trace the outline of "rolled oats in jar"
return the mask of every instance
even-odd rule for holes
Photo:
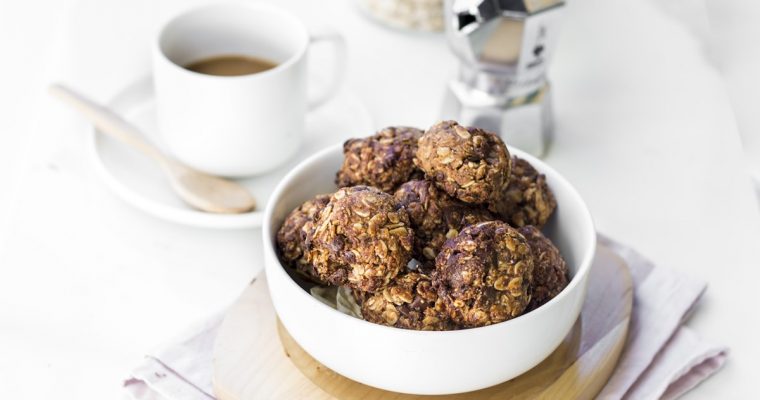
[[[392,27],[420,31],[443,31],[444,25],[443,0],[359,0],[360,6],[372,17],[380,22]]]

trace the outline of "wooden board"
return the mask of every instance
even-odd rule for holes
[[[512,380],[493,387],[465,394],[446,396],[417,396],[384,391],[355,382],[332,371],[315,360],[296,343],[276,318],[264,278],[259,279],[250,286],[228,312],[221,326],[215,346],[213,383],[215,395],[221,400],[275,399],[360,399],[364,400],[385,399],[428,399],[432,397],[444,399],[499,399],[556,398],[592,399],[607,381],[616,364],[625,342],[632,304],[632,284],[627,268],[622,260],[608,249],[600,245],[590,275],[588,293],[581,315],[566,339],[545,361],[526,373]]]

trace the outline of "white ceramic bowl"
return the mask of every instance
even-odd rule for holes
[[[405,330],[374,324],[341,313],[314,299],[290,277],[276,256],[275,236],[287,213],[316,194],[335,192],[334,177],[343,160],[342,145],[336,145],[320,152],[303,161],[285,177],[275,190],[265,212],[263,227],[266,275],[273,303],[280,320],[300,346],[321,363],[340,374],[359,382],[386,390],[416,394],[449,394],[471,391],[491,386],[513,378],[529,370],[550,355],[568,333],[578,316],[585,296],[588,274],[595,250],[596,239],[593,223],[587,207],[575,189],[557,172],[541,161],[519,150],[510,148],[511,153],[527,160],[539,171],[544,174],[556,197],[558,208],[544,230],[559,248],[568,264],[572,278],[568,286],[556,297],[538,309],[512,320],[484,327],[462,330],[438,332]]]

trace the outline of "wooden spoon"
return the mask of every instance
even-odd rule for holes
[[[246,188],[236,182],[207,174],[191,168],[164,154],[156,147],[142,139],[142,135],[137,128],[110,110],[59,84],[54,84],[49,87],[49,92],[72,106],[79,111],[96,127],[99,132],[105,133],[138,150],[155,160],[162,168],[176,194],[189,205],[200,210],[213,213],[243,213],[253,210],[256,205],[255,200]]]

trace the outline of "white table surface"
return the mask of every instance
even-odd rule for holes
[[[760,118],[757,118],[757,107],[760,102],[760,78],[757,71],[760,71],[760,46],[756,46],[760,35],[760,3],[741,0],[705,0],[707,7],[712,34],[710,41],[710,52],[715,64],[723,74],[742,138],[747,164],[754,177],[758,196],[760,196]]]
[[[258,231],[221,232],[175,226],[144,215],[121,202],[98,181],[85,155],[85,123],[43,94],[45,82],[63,80],[104,101],[126,83],[149,70],[148,41],[159,21],[178,10],[201,1],[36,1],[0,3],[1,87],[0,179],[8,183],[0,189],[0,365],[0,391],[2,398],[117,398],[122,395],[120,382],[145,353],[189,324],[231,303],[261,264]],[[710,281],[707,294],[688,324],[706,338],[727,344],[733,349],[725,369],[689,394],[689,398],[747,398],[756,393],[756,360],[760,359],[760,313],[756,311],[760,261],[760,220],[724,79],[713,63],[706,9],[701,2],[686,0],[658,7],[656,0],[571,0],[551,75],[554,82],[557,123],[556,142],[547,160],[575,184],[591,208],[599,230],[640,250],[661,265],[678,269]],[[379,27],[358,14],[349,0],[319,1],[293,0],[276,2],[294,11],[311,25],[328,24],[341,29],[349,37],[350,59],[346,86],[364,101],[379,127],[391,124],[431,125],[436,119],[444,82],[454,73],[456,65],[441,35],[411,35]]]

